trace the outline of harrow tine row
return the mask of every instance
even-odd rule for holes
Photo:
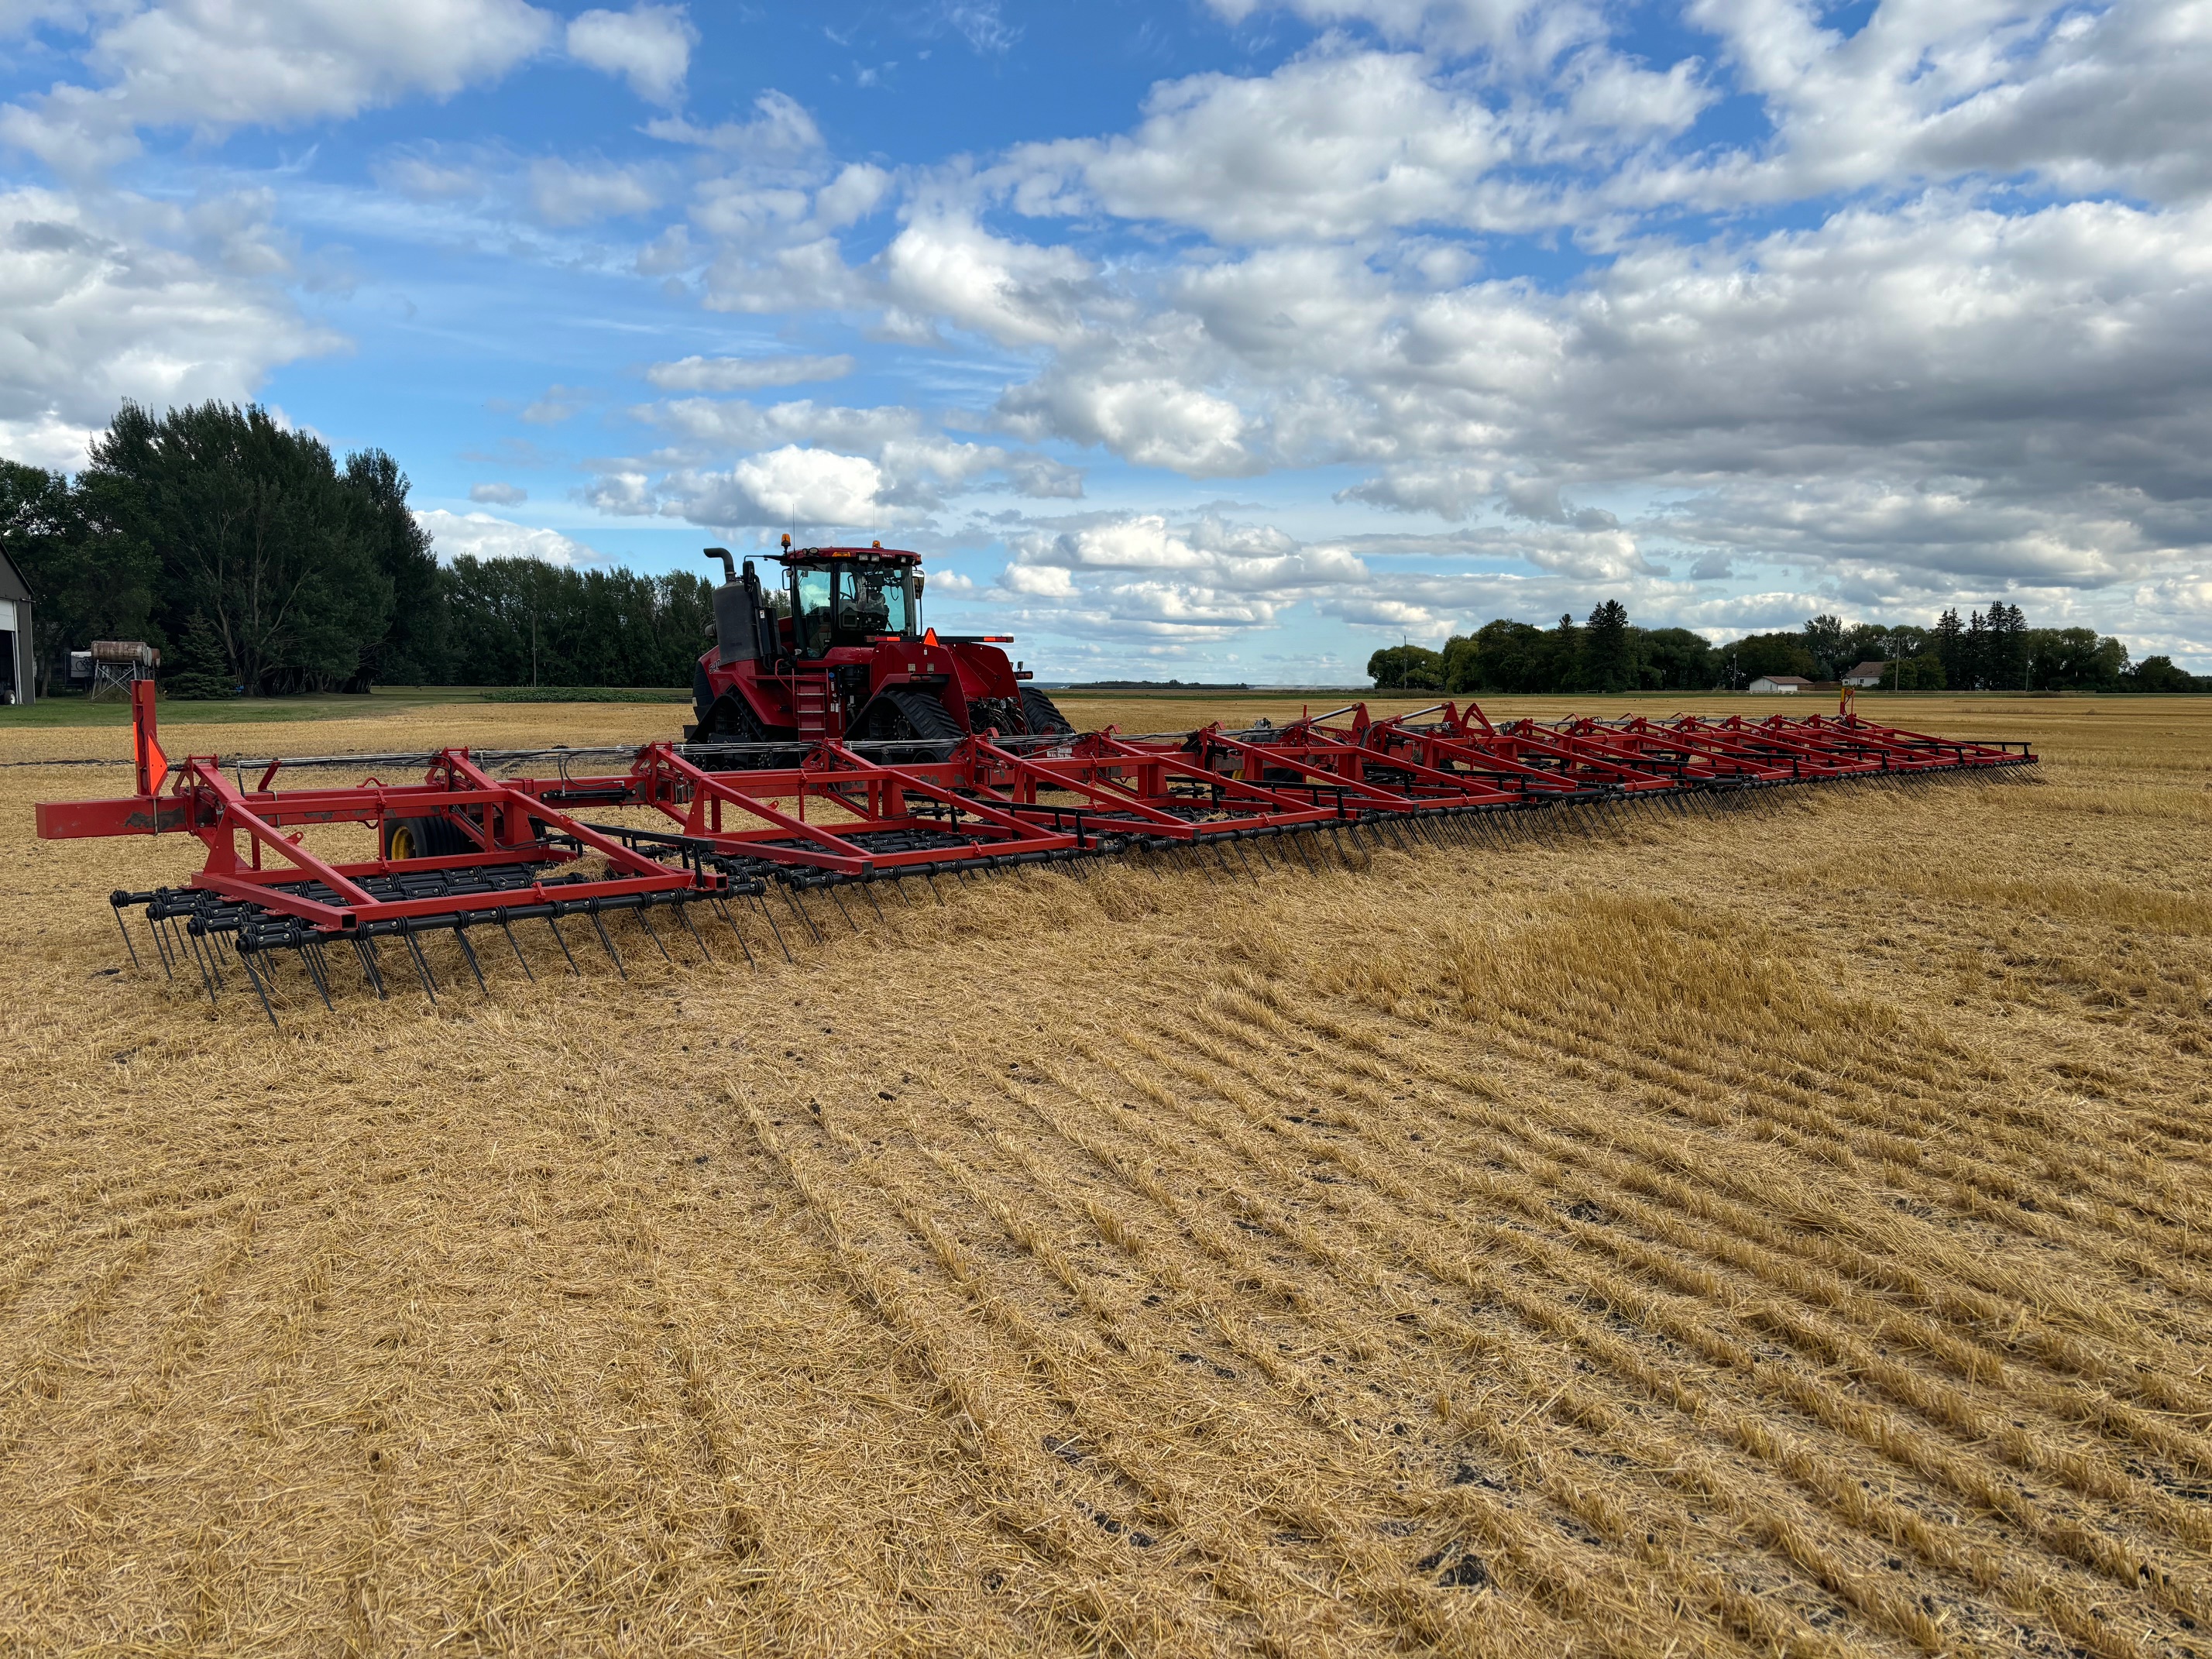
[[[631,750],[562,751],[553,777],[495,777],[465,749],[408,757],[425,763],[420,784],[273,788],[287,764],[328,767],[343,757],[262,761],[259,787],[243,788],[244,765],[207,756],[170,765],[156,739],[152,684],[133,695],[138,790],[123,799],[40,805],[42,838],[189,833],[204,844],[204,865],[185,885],[110,895],[132,966],[145,969],[125,911],[140,909],[166,981],[186,967],[218,1009],[234,969],[274,1026],[287,952],[316,1000],[335,1010],[331,946],[349,945],[366,988],[391,999],[380,946],[396,942],[431,1006],[441,991],[426,944],[446,933],[482,996],[492,992],[471,929],[496,927],[527,981],[538,980],[515,929],[543,921],[572,977],[582,973],[562,921],[580,919],[620,979],[630,973],[610,925],[626,915],[666,964],[678,962],[650,913],[670,910],[704,963],[720,961],[690,911],[699,902],[730,930],[750,970],[761,966],[739,913],[764,924],[776,954],[796,962],[772,896],[817,947],[829,942],[807,896],[820,893],[849,933],[862,931],[845,889],[885,916],[877,888],[887,882],[908,909],[915,877],[941,908],[941,882],[1023,881],[1036,869],[1084,879],[1092,860],[1127,860],[1158,876],[1174,866],[1218,883],[1368,870],[1379,852],[1484,854],[1618,827],[1639,810],[1715,817],[1810,785],[1915,790],[1961,777],[2008,782],[2033,776],[2027,745],[1942,738],[1839,716],[1491,722],[1478,708],[1443,703],[1414,715],[1374,720],[1361,704],[1285,725],[1124,738],[1109,730],[1050,741],[964,738],[941,759],[893,764],[827,741],[792,765],[714,771],[702,763],[763,757],[659,743]],[[376,830],[379,857],[337,864],[307,848],[298,826],[350,824]],[[659,814],[662,828],[575,818],[578,807],[639,809]],[[628,755],[628,772],[581,776],[577,760]]]

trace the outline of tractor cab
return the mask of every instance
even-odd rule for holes
[[[923,584],[918,554],[883,550],[879,544],[867,549],[837,548],[787,550],[775,561],[785,567],[793,657],[817,660],[840,646],[867,647],[890,638],[910,640],[919,637],[919,602]]]

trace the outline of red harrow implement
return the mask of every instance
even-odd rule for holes
[[[1643,805],[1710,813],[1782,786],[1852,783],[1901,787],[1949,777],[2013,777],[2037,763],[2027,744],[1938,738],[1839,716],[1520,720],[1499,725],[1449,703],[1379,721],[1358,704],[1281,726],[1143,736],[971,733],[937,743],[919,760],[916,742],[816,742],[791,766],[789,746],[662,743],[622,749],[167,761],[157,741],[153,684],[134,687],[135,793],[118,799],[39,805],[41,838],[189,834],[204,845],[204,865],[182,885],[110,896],[134,963],[140,961],[124,912],[141,908],[164,973],[195,975],[213,1002],[237,969],[275,1024],[279,960],[289,956],[326,1006],[335,988],[333,955],[349,951],[364,985],[387,997],[386,951],[397,951],[433,1001],[438,987],[425,939],[449,933],[469,974],[487,988],[479,942],[495,931],[532,978],[515,929],[543,922],[573,973],[571,942],[594,943],[625,973],[610,924],[625,918],[665,957],[663,928],[712,957],[693,909],[730,929],[749,963],[756,940],[790,954],[770,896],[820,939],[805,895],[822,890],[849,924],[841,890],[854,885],[878,910],[877,884],[956,879],[1114,856],[1210,856],[1231,874],[1273,860],[1312,872],[1372,845],[1483,847],[1509,836]],[[371,766],[421,768],[420,781],[277,788],[281,773]],[[305,845],[310,825],[373,829],[374,856],[337,862]],[[656,827],[589,821],[579,814],[646,808]],[[588,775],[581,764],[603,758],[619,769]],[[766,925],[749,939],[741,915]]]

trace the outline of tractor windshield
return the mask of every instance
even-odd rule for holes
[[[851,567],[840,574],[839,628],[841,634],[862,637],[907,633],[908,627],[904,574],[896,566]]]
[[[856,645],[887,635],[908,635],[914,630],[906,570],[896,565],[840,562],[836,563],[793,565],[792,581],[795,599],[794,653],[800,657],[818,658],[834,645]]]

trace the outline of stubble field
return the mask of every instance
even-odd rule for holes
[[[816,915],[824,938],[671,969],[638,937],[614,969],[488,962],[489,997],[452,960],[434,1011],[413,988],[291,1002],[281,1037],[236,990],[222,1005],[126,964],[105,893],[185,875],[196,842],[33,841],[33,801],[124,791],[124,768],[8,764],[0,783],[0,1649],[10,1652],[1016,1653],[2212,1654],[2211,699],[1922,699],[1864,705],[1919,729],[2036,741],[2039,784],[1797,793],[1712,821],[1661,817],[1490,853],[1380,853],[1369,866],[1037,874]],[[633,740],[672,731],[674,708],[472,705],[331,722],[171,732],[170,748],[280,752]],[[123,756],[119,731],[0,728],[0,762]],[[1069,700],[1079,725],[1188,726],[1194,705]],[[1283,710],[1224,698],[1204,714]]]

